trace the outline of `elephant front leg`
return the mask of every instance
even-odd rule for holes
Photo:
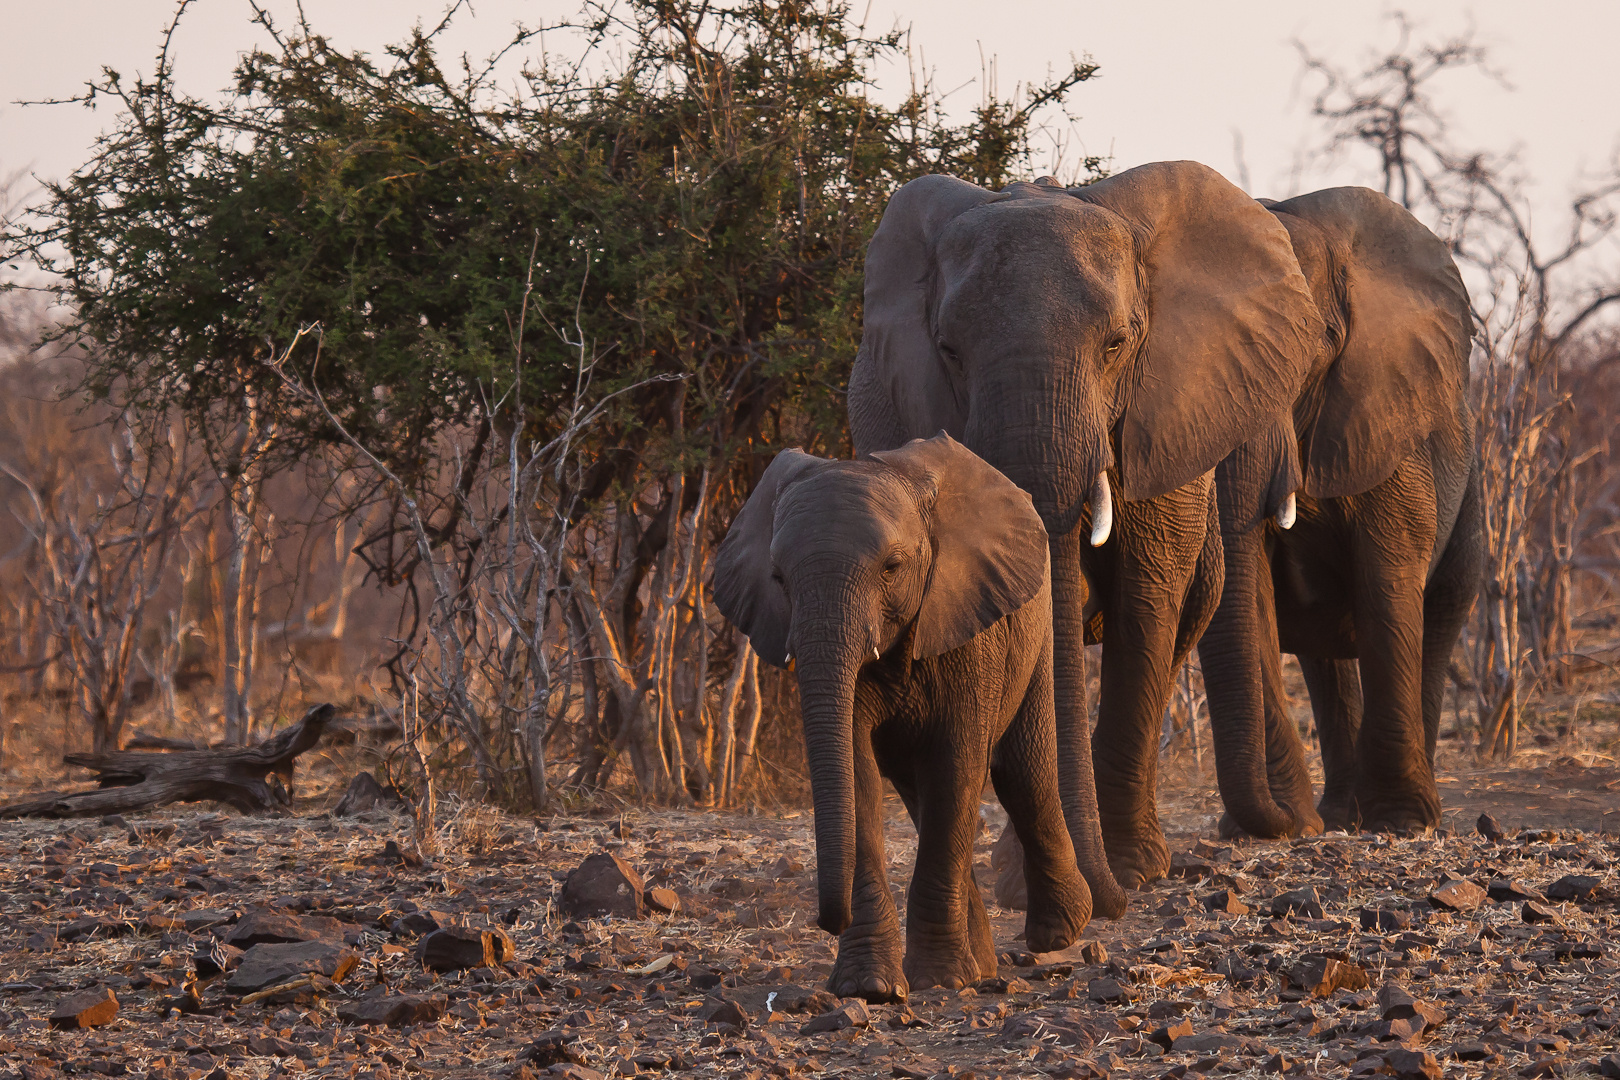
[[[1429,829],[1440,822],[1440,801],[1422,715],[1422,683],[1425,579],[1436,533],[1432,490],[1413,474],[1424,463],[1409,459],[1395,475],[1372,491],[1359,511],[1354,552],[1354,621],[1364,706],[1363,718],[1357,741],[1357,798],[1365,827],[1375,830]]]
[[[887,880],[882,828],[882,780],[872,749],[869,731],[862,731],[858,722],[854,742],[856,821],[855,876],[852,888],[852,923],[840,934],[838,956],[828,981],[828,989],[839,997],[861,997],[872,1002],[903,1000],[908,996],[908,984],[903,971],[903,946],[897,914]]]
[[[912,990],[938,986],[959,990],[995,973],[994,955],[982,899],[971,869],[972,853],[978,827],[978,798],[987,772],[983,755],[960,747],[947,747],[917,760],[914,816],[919,832],[916,868],[909,888],[904,973]]]
[[[1050,687],[1045,670],[1049,663],[1049,655],[1041,660],[1026,698],[992,755],[991,773],[998,796],[1021,843],[1027,892],[1026,942],[1033,952],[1050,952],[1066,948],[1079,938],[1091,915],[1092,897],[1084,879],[1080,877],[1068,831],[1061,813],[1054,765],[1056,754]]]
[[[1184,609],[1204,547],[1209,520],[1210,481],[1207,477],[1153,500],[1124,503],[1117,508],[1115,538],[1097,552],[1101,561],[1112,562],[1103,575],[1104,633],[1098,722],[1093,747],[1099,814],[1110,867],[1119,885],[1131,890],[1164,876],[1169,868],[1169,853],[1156,811],[1156,780],[1160,723],[1173,686],[1174,660]]]

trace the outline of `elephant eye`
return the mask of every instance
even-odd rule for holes
[[[785,592],[786,590],[786,585],[784,577],[779,569],[773,569],[770,576],[772,581]]]
[[[1105,356],[1111,359],[1115,357],[1128,339],[1125,331],[1121,330],[1110,336],[1105,345]]]
[[[951,365],[960,368],[961,362],[959,357],[955,349],[942,339],[935,342],[939,351]]]
[[[890,556],[885,562],[883,568],[883,575],[885,579],[890,579],[896,574],[902,563],[903,557],[897,553]]]

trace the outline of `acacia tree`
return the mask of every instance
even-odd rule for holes
[[[86,389],[155,416],[177,408],[201,430],[236,491],[239,551],[264,532],[251,493],[279,465],[336,446],[361,448],[375,465],[356,498],[384,489],[395,510],[414,503],[422,532],[400,511],[358,544],[381,581],[420,583],[428,549],[445,548],[440,569],[468,574],[491,523],[469,514],[514,515],[516,503],[475,499],[493,469],[510,471],[514,446],[552,447],[568,431],[566,466],[553,460],[541,502],[575,537],[554,596],[526,607],[556,621],[528,640],[567,644],[576,661],[540,665],[578,690],[576,782],[600,784],[626,754],[645,792],[682,799],[736,783],[730,767],[705,765],[717,735],[754,683],[746,651],[733,650],[703,598],[707,554],[777,447],[799,443],[834,453],[845,443],[842,394],[859,333],[862,254],[891,190],[915,175],[944,170],[990,186],[1031,174],[1041,121],[1097,69],[1087,62],[1011,101],[988,94],[965,123],[949,123],[927,82],[893,109],[870,96],[873,63],[902,49],[899,34],[868,35],[843,0],[757,0],[721,7],[693,0],[591,1],[566,25],[585,45],[568,58],[538,52],[539,30],[523,30],[489,61],[440,65],[436,29],[418,29],[378,58],[339,51],[305,23],[285,30],[257,11],[276,46],[244,56],[231,97],[203,101],[176,88],[167,42],[152,76],[131,81],[105,71],[88,98],[115,98],[119,117],[86,166],[51,190],[18,240],[59,277],[77,316],[65,332],[95,345]],[[463,734],[487,787],[520,759]],[[458,607],[462,639],[472,641],[486,615],[474,604]],[[1071,182],[1101,169],[1089,158],[1069,165]]]
[[[1324,122],[1326,150],[1371,149],[1387,195],[1426,220],[1451,247],[1471,290],[1476,334],[1472,395],[1483,484],[1487,563],[1482,593],[1467,637],[1479,714],[1480,751],[1511,758],[1517,745],[1522,705],[1530,683],[1544,677],[1562,683],[1571,656],[1572,585],[1581,547],[1613,527],[1617,487],[1605,437],[1595,442],[1584,410],[1607,409],[1602,400],[1576,401],[1566,386],[1593,354],[1591,330],[1620,303],[1620,282],[1588,256],[1613,245],[1620,219],[1620,162],[1571,197],[1567,232],[1550,242],[1533,226],[1522,168],[1513,155],[1456,146],[1435,93],[1442,79],[1459,75],[1498,80],[1485,49],[1466,34],[1433,44],[1412,42],[1409,20],[1397,13],[1398,42],[1362,72],[1349,73],[1300,47],[1306,70],[1321,81],[1311,111]]]

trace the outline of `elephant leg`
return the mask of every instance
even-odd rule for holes
[[[1366,826],[1377,831],[1434,827],[1440,821],[1440,803],[1422,720],[1423,621],[1425,584],[1435,542],[1435,498],[1426,457],[1413,456],[1404,461],[1393,476],[1356,500],[1352,551],[1354,620],[1364,706],[1357,746],[1358,769],[1357,798]]]
[[[1425,589],[1422,688],[1422,707],[1427,754],[1432,768],[1452,652],[1477,595],[1485,561],[1480,483],[1477,458],[1471,466],[1467,487],[1444,552]]]
[[[1050,651],[1039,662],[1023,703],[992,754],[991,775],[998,796],[1023,847],[1028,900],[1025,934],[1029,948],[1037,953],[1061,950],[1074,942],[1089,921],[1092,907],[1090,891],[1079,873],[1071,840],[1061,813],[1055,768],[1056,750],[1049,677]],[[1094,855],[1106,872],[1106,858],[1098,833]]]
[[[1278,652],[1274,611],[1262,618],[1261,577],[1269,578],[1269,566],[1262,549],[1259,527],[1223,535],[1226,571],[1220,607],[1198,647],[1209,704],[1220,794],[1232,821],[1223,823],[1223,831],[1241,831],[1264,837],[1295,835],[1305,826],[1304,809],[1276,801],[1272,784],[1271,749],[1275,743],[1286,759],[1287,744],[1281,731],[1273,731],[1277,712],[1266,708],[1268,678],[1263,665],[1267,651]],[[1303,751],[1299,750],[1299,767],[1303,769]],[[1271,608],[1269,590],[1265,607]]]
[[[1303,744],[1288,707],[1288,698],[1283,679],[1273,583],[1268,567],[1262,567],[1258,577],[1257,612],[1263,643],[1260,657],[1263,689],[1268,784],[1276,802],[1293,810],[1297,817],[1295,832],[1300,835],[1319,835],[1323,830],[1323,821],[1314,808],[1313,790]]]
[[[1324,788],[1318,811],[1326,829],[1350,831],[1359,826],[1361,817],[1355,794],[1357,770],[1356,749],[1362,717],[1360,681],[1356,661],[1297,656],[1311,700],[1319,736],[1324,775]]]
[[[992,949],[988,950],[991,964],[984,970],[974,938],[975,915],[970,906],[979,906],[984,942],[989,940],[988,922],[970,864],[979,823],[978,803],[987,765],[981,748],[960,745],[968,740],[959,739],[919,757],[915,765],[918,838],[916,866],[909,890],[903,972],[912,991],[938,985],[957,990],[995,973]],[[982,731],[982,726],[952,725],[955,732]]]
[[[1083,623],[1087,591],[1081,560],[1085,526],[1052,539],[1051,560],[1053,608],[1052,680],[1057,746],[1058,780],[1062,809],[1076,859],[1090,889],[1093,915],[1117,920],[1126,910],[1126,897],[1109,864],[1099,820],[1100,800],[1093,759],[1093,744],[1086,700],[1086,671]],[[1148,798],[1151,813],[1153,792],[1150,787]]]
[[[838,957],[828,981],[829,990],[841,997],[859,996],[873,1002],[905,1000],[909,990],[902,970],[903,952],[899,922],[887,879],[882,826],[882,780],[872,747],[869,728],[857,722],[853,741],[855,773],[855,874],[852,890],[852,923],[840,934]]]
[[[1093,746],[1099,813],[1109,864],[1119,885],[1135,889],[1162,876],[1169,870],[1169,851],[1156,813],[1156,782],[1160,723],[1173,686],[1175,650],[1182,612],[1205,539],[1209,477],[1155,499],[1117,506],[1114,547],[1110,587],[1104,598],[1104,636],[1098,724]]]

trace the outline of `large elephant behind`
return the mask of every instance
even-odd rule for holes
[[[1059,754],[1066,818],[1073,833],[1096,798],[1112,873],[1127,888],[1162,875],[1169,862],[1155,807],[1156,735],[1176,667],[1208,623],[1221,589],[1221,548],[1215,513],[1213,467],[1291,408],[1308,373],[1323,326],[1282,224],[1270,212],[1208,168],[1189,161],[1145,165],[1086,187],[1066,189],[1049,179],[991,191],[946,176],[911,181],[893,196],[867,251],[863,337],[849,387],[849,417],[857,454],[889,449],[945,429],[1030,494],[1050,537]],[[1094,775],[1083,751],[1088,736],[1083,648],[1085,625],[1100,614],[1105,630]],[[1090,880],[1096,913],[1113,918],[1125,900],[1115,882]],[[1272,803],[1263,768],[1247,796],[1257,805]],[[1284,499],[1287,477],[1272,485]]]
[[[1323,321],[1323,333],[1301,392],[1274,429],[1234,453],[1218,470],[1226,579],[1220,607],[1199,647],[1209,698],[1222,790],[1252,791],[1263,771],[1275,801],[1271,808],[1228,799],[1226,826],[1268,836],[1310,810],[1311,789],[1299,737],[1284,708],[1279,650],[1298,656],[1320,732],[1326,786],[1318,811],[1328,827],[1410,828],[1437,825],[1440,806],[1432,762],[1449,657],[1476,592],[1483,558],[1479,479],[1467,393],[1472,322],[1466,289],[1446,246],[1407,211],[1376,191],[1344,186],[1265,204],[1286,229]],[[1294,468],[1304,475],[1295,524],[1286,532],[1266,522],[1259,508],[1271,477]]]

